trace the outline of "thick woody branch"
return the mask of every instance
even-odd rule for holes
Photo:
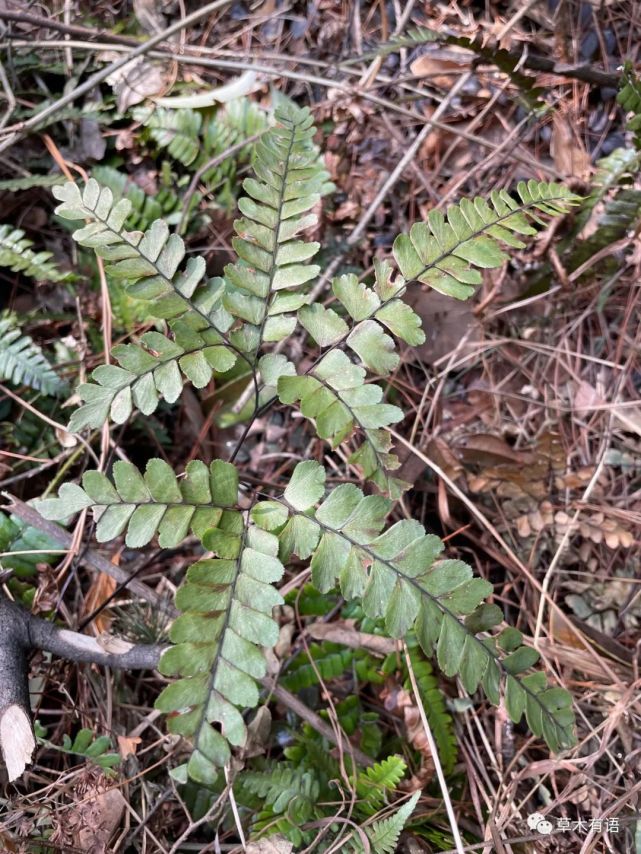
[[[47,651],[74,662],[88,662],[121,669],[153,669],[157,664],[164,647],[160,645],[136,645],[114,638],[104,641],[61,628],[46,620],[36,617],[4,597],[0,597],[0,751],[10,781],[17,779],[31,760],[35,744],[32,728],[28,686],[28,654],[34,650]]]

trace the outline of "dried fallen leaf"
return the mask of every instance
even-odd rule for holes
[[[115,579],[103,573],[99,573],[94,579],[90,588],[84,600],[82,608],[82,616],[85,617],[93,613],[102,606],[109,601],[116,588],[117,583]],[[102,610],[97,615],[93,621],[93,626],[98,634],[107,632],[111,625],[112,617],[106,610]],[[117,556],[112,561],[117,564],[119,563]]]
[[[108,76],[107,81],[112,87],[116,96],[118,113],[124,113],[131,106],[142,102],[148,97],[155,95],[164,90],[166,83],[165,72],[162,65],[137,57]]]
[[[290,854],[293,850],[293,844],[281,836],[274,835],[266,839],[262,839],[257,841],[249,842],[245,850],[249,854]]]
[[[106,854],[110,840],[119,826],[126,806],[126,800],[118,788],[110,788],[79,804],[76,808],[76,816],[79,820],[77,829],[74,835],[74,844],[89,854]]]
[[[590,384],[583,380],[581,380],[578,385],[575,392],[573,401],[574,407],[577,411],[582,410],[590,410],[601,406],[604,402],[602,395]]]
[[[453,449],[463,461],[479,464],[492,465],[508,462],[524,463],[533,461],[533,455],[527,452],[516,450],[509,445],[503,438],[486,433],[478,433],[464,436],[458,439]]]
[[[137,747],[141,742],[141,737],[133,737],[118,735],[117,738],[119,752],[123,760],[130,756],[135,756],[137,751]]]
[[[469,64],[469,52],[461,52],[460,56],[453,50],[442,51],[444,50],[438,48],[430,50],[429,49],[410,64],[410,71],[414,76],[423,78],[428,77],[434,85],[446,88],[451,86],[455,75],[460,74],[462,69]]]
[[[553,127],[551,143],[551,151],[556,169],[559,173],[568,177],[585,178],[590,172],[590,158],[580,138],[576,133],[569,118],[556,111],[553,118]]]

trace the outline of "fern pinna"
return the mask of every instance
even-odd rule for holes
[[[332,281],[332,306],[312,301],[312,283],[321,270],[312,260],[319,247],[301,236],[316,223],[315,210],[327,179],[312,141],[314,130],[309,110],[285,106],[255,148],[254,177],[245,180],[234,246],[238,257],[219,278],[208,279],[204,259],[193,255],[186,262],[184,242],[159,220],[142,233],[123,228],[130,206],[91,180],[83,190],[72,184],[54,188],[63,218],[86,220],[74,237],[106,260],[107,276],[124,280],[129,293],[148,302],[150,314],[166,324],[163,331],[145,332],[138,341],[112,348],[116,364],[100,366],[78,391],[85,403],[71,416],[70,431],[101,427],[109,419],[122,424],[137,410],[151,414],[162,396],[169,404],[178,399],[185,379],[200,388],[242,359],[253,375],[256,408],[274,399],[307,417],[331,447],[351,443],[349,462],[378,488],[378,494],[367,494],[350,482],[328,489],[325,467],[314,461],[299,462],[282,490],[249,504],[233,463],[192,461],[180,478],[161,460],[150,460],[143,475],[131,463],[115,462],[111,478],[88,471],[79,484],[64,484],[58,498],[40,502],[41,513],[60,520],[89,507],[95,514],[100,542],[124,536],[128,546],[142,548],[157,534],[161,545],[175,545],[191,532],[200,539],[206,554],[189,569],[175,600],[181,613],[171,628],[171,646],[161,660],[161,671],[176,678],[159,696],[156,706],[169,714],[169,728],[194,743],[187,773],[200,783],[211,783],[246,737],[243,711],[257,704],[265,665],[262,647],[273,646],[279,633],[272,609],[283,601],[276,587],[292,557],[310,564],[314,583],[321,593],[338,586],[345,599],[361,598],[366,615],[382,619],[390,636],[401,638],[411,631],[448,677],[458,676],[469,693],[481,686],[492,703],[504,702],[512,721],[522,719],[556,751],[574,743],[570,694],[547,684],[544,673],[530,670],[539,657],[514,628],[500,629],[502,611],[486,601],[493,589],[460,560],[442,559],[443,543],[414,520],[387,521],[406,485],[391,474],[398,465],[387,428],[404,417],[398,405],[386,402],[381,378],[389,377],[399,365],[396,340],[415,346],[424,340],[419,320],[402,298],[409,280],[418,280],[460,299],[467,298],[481,279],[480,270],[500,266],[507,257],[503,247],[518,248],[544,218],[565,213],[577,198],[559,184],[520,183],[517,200],[503,190],[435,213],[396,240],[392,258],[377,265],[371,286],[348,274]],[[303,368],[269,349],[297,331],[316,348],[312,363]]]

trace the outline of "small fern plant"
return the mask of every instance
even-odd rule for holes
[[[32,241],[25,236],[25,232],[20,229],[15,229],[3,223],[0,227],[0,267],[8,268],[14,272],[20,273],[37,281],[50,281],[54,282],[63,281],[69,278],[69,274],[61,272],[52,260],[52,253],[43,251],[39,252],[34,251]]]
[[[58,376],[39,347],[29,335],[23,333],[13,313],[0,313],[0,380],[8,380],[17,385],[22,384],[49,395],[58,395],[66,388],[65,384]]]
[[[501,628],[502,609],[486,601],[493,588],[462,561],[443,557],[443,542],[413,519],[388,520],[407,485],[397,478],[389,426],[403,420],[403,410],[385,400],[388,378],[399,365],[398,339],[413,347],[425,340],[419,319],[402,297],[413,281],[466,300],[482,280],[481,270],[500,267],[547,218],[565,214],[578,199],[562,185],[531,182],[518,184],[516,197],[503,190],[432,213],[394,241],[392,258],[377,264],[372,286],[348,273],[331,282],[332,306],[312,300],[312,284],[321,271],[314,258],[320,246],[303,235],[317,223],[315,211],[328,178],[313,142],[315,131],[309,109],[285,106],[254,148],[253,177],[245,179],[233,244],[237,259],[225,268],[223,277],[207,278],[204,258],[187,254],[182,240],[160,219],[143,232],[130,232],[123,227],[131,206],[91,179],[83,189],[72,183],[53,188],[62,218],[85,221],[73,237],[104,259],[108,278],[119,280],[165,327],[112,349],[113,364],[100,365],[78,391],[83,403],[73,414],[68,428],[73,432],[126,422],[136,410],[149,416],[163,399],[170,404],[179,399],[185,380],[199,389],[241,360],[253,377],[255,413],[275,400],[309,420],[330,453],[340,445],[352,448],[345,464],[334,458],[346,481],[355,469],[378,489],[368,495],[352,481],[332,487],[323,465],[315,460],[299,461],[281,487],[269,484],[267,497],[242,484],[233,461],[189,462],[180,478],[164,460],[150,459],[144,473],[129,462],[115,461],[110,475],[88,470],[79,483],[63,483],[57,498],[42,499],[38,508],[49,519],[63,520],[91,507],[99,543],[123,537],[129,548],[144,548],[155,536],[162,547],[176,546],[192,532],[202,543],[205,554],[190,567],[175,597],[178,610],[159,669],[172,680],[156,700],[170,730],[192,742],[186,773],[197,782],[210,785],[246,739],[245,711],[257,705],[266,668],[263,648],[276,644],[279,629],[273,610],[284,602],[277,588],[291,559],[310,563],[313,583],[322,594],[338,586],[345,599],[359,599],[367,616],[383,620],[388,634],[398,639],[413,631],[424,652],[471,694],[481,687],[492,704],[504,703],[513,722],[525,717],[531,730],[557,752],[574,744],[572,701],[565,689],[548,686],[544,672],[532,670],[539,657],[515,628]],[[310,366],[296,365],[273,346],[303,335],[316,355]],[[376,831],[396,838],[397,825]]]

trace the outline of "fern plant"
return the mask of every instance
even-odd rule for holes
[[[200,180],[224,207],[229,207],[236,197],[233,191],[238,168],[250,160],[252,152],[252,144],[241,145],[245,140],[249,140],[266,129],[269,122],[269,112],[247,98],[238,98],[222,106],[210,117],[205,119],[205,113],[192,109],[182,109],[138,107],[133,110],[133,117],[143,124],[152,143],[160,151],[166,152],[178,166],[193,172],[204,169]],[[213,160],[218,160],[217,164],[204,168]],[[230,149],[234,151],[233,155],[224,156]]]
[[[365,828],[365,833],[368,839],[369,849],[377,854],[392,854],[396,851],[401,832],[412,813],[420,796],[420,792],[416,792],[409,800],[395,811],[393,815],[388,818],[380,820]],[[360,838],[355,838],[351,844],[351,850],[358,854],[363,854],[367,850]]]
[[[578,198],[557,184],[520,183],[515,199],[504,190],[433,213],[394,242],[393,258],[377,266],[374,284],[361,284],[355,276],[340,276],[332,282],[333,306],[311,303],[311,284],[321,270],[312,261],[319,247],[301,236],[317,222],[314,212],[327,179],[312,141],[315,132],[309,110],[289,106],[277,112],[277,122],[255,146],[254,177],[245,180],[234,247],[238,257],[219,278],[207,279],[205,260],[194,255],[185,263],[185,244],[160,220],[141,233],[123,227],[131,206],[91,179],[82,191],[74,183],[54,188],[60,216],[87,221],[73,236],[105,259],[107,275],[124,280],[129,293],[147,302],[150,314],[167,324],[166,332],[146,332],[138,342],[113,347],[114,364],[100,366],[79,392],[85,403],[71,416],[70,431],[127,421],[136,407],[143,414],[153,413],[161,396],[170,403],[179,398],[184,378],[200,388],[241,359],[253,373],[256,408],[276,398],[313,422],[318,435],[332,447],[357,442],[349,461],[377,486],[380,494],[366,494],[352,482],[328,487],[324,466],[313,460],[298,463],[283,486],[250,501],[233,462],[190,462],[181,478],[162,460],[150,460],[144,474],[130,463],[116,462],[111,476],[87,471],[80,484],[64,483],[57,498],[40,501],[40,511],[50,519],[65,519],[89,507],[97,520],[96,536],[102,543],[124,536],[129,547],[142,548],[157,534],[161,545],[175,545],[193,531],[207,553],[188,570],[175,599],[180,614],[171,627],[172,646],[164,653],[159,669],[174,679],[158,697],[157,708],[168,714],[168,728],[193,742],[186,771],[193,780],[209,786],[247,738],[243,711],[257,704],[266,667],[262,647],[272,647],[279,635],[273,609],[284,602],[276,587],[292,557],[311,566],[313,584],[323,594],[338,586],[345,599],[360,599],[368,617],[382,620],[389,635],[400,639],[412,630],[428,658],[434,656],[445,676],[457,676],[470,694],[481,686],[491,703],[503,703],[515,723],[525,715],[529,728],[556,752],[574,744],[571,698],[562,688],[548,687],[544,673],[532,669],[539,657],[514,628],[500,628],[502,610],[486,601],[493,588],[462,561],[442,558],[443,543],[414,520],[387,521],[404,486],[391,473],[397,465],[387,428],[403,418],[402,410],[388,401],[377,379],[389,377],[399,367],[398,338],[412,346],[424,340],[419,320],[402,298],[410,280],[416,280],[464,300],[481,281],[481,270],[500,266],[547,217],[564,214]],[[305,369],[269,349],[295,333],[308,337],[317,354]],[[391,850],[407,815],[402,807],[397,816],[372,826],[380,850]]]
[[[58,377],[38,345],[27,335],[22,333],[13,314],[6,313],[0,316],[0,378],[16,384],[23,384],[49,395],[57,395],[65,389],[65,383]]]
[[[21,229],[15,229],[8,225],[0,225],[0,267],[4,267],[39,281],[62,281],[68,279],[69,275],[60,271],[51,260],[52,256],[50,252],[34,252],[33,247],[33,242],[27,238]]]

